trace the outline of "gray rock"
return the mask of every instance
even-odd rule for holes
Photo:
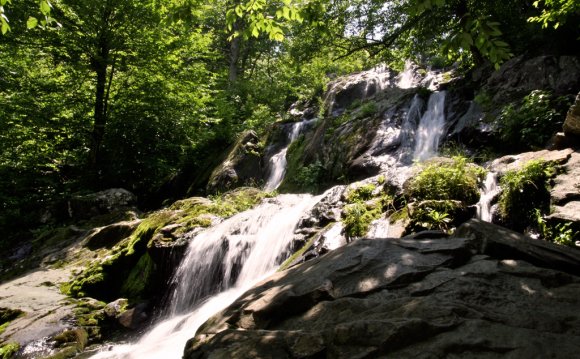
[[[571,107],[567,114],[566,119],[563,126],[564,131],[566,135],[580,136],[580,93],[576,96],[575,103]]]
[[[569,161],[575,150],[567,149],[557,151],[545,150],[531,152],[527,152],[515,155],[509,155],[498,158],[492,161],[489,170],[502,174],[510,170],[519,170],[528,162],[532,160],[542,160],[551,162],[557,165],[562,165]]]
[[[258,184],[263,176],[263,170],[261,164],[261,155],[259,145],[259,139],[254,131],[247,131],[242,133],[236,143],[229,148],[227,157],[218,167],[214,169],[210,177],[207,187],[207,192],[223,192],[238,187]]]
[[[141,220],[136,220],[132,221],[125,221],[113,224],[108,226],[97,228],[90,232],[83,241],[83,245],[91,249],[106,248],[111,248],[123,239],[129,236],[137,227],[141,222]]]
[[[359,240],[316,259],[276,274],[247,292],[229,307],[206,322],[186,346],[184,358],[230,357],[277,358],[329,357],[336,358],[389,357],[406,358],[478,357],[493,358],[500,356],[510,358],[548,357],[557,358],[575,357],[580,350],[580,313],[576,310],[580,304],[580,251],[530,239],[492,224],[474,220],[459,228],[455,236],[447,239],[393,239]]]
[[[133,193],[121,188],[114,188],[86,195],[73,197],[68,204],[68,208],[69,216],[74,219],[84,219],[93,217],[99,215],[111,213],[117,210],[131,208],[136,204],[137,198]]]
[[[508,61],[502,65],[500,69],[492,74],[486,84],[485,89],[494,96],[494,102],[498,104],[509,102],[528,94],[533,90],[541,89],[546,90],[550,90],[558,94],[565,94],[577,91],[580,80],[580,58],[571,56],[541,56],[529,59],[519,56]]]

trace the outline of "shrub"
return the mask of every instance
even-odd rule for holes
[[[499,129],[502,140],[523,149],[538,147],[542,147],[561,126],[564,118],[562,114],[555,109],[555,101],[552,101],[550,94],[546,91],[534,90],[529,95],[525,96],[520,106],[510,104],[503,108],[499,117],[501,127]]]
[[[352,203],[366,201],[372,199],[376,186],[370,183],[364,185],[356,187],[352,189],[346,194],[345,198],[348,203]]]
[[[369,206],[362,202],[356,202],[345,206],[344,211],[344,219],[343,217],[344,230],[347,238],[355,238],[363,236],[367,233],[371,222],[381,216],[381,211],[379,206]]]
[[[573,247],[577,246],[576,241],[580,236],[579,231],[574,231],[571,227],[573,223],[571,222],[565,222],[554,224],[547,223],[539,209],[535,209],[534,212],[535,217],[540,236],[546,240],[559,244]]]
[[[428,200],[417,204],[410,214],[410,222],[406,229],[406,232],[415,232],[426,229],[431,230],[441,230],[447,232],[455,225],[456,220],[462,218],[462,215],[465,210],[460,201],[446,200]]]
[[[532,160],[527,163],[519,170],[513,170],[506,172],[500,180],[500,185],[503,190],[498,201],[499,207],[499,213],[504,222],[509,226],[517,230],[522,230],[534,223],[536,210],[540,210],[543,214],[549,211],[550,198],[549,187],[549,180],[555,173],[555,167],[549,162],[538,160]]]
[[[479,198],[478,182],[484,178],[486,171],[482,168],[474,164],[467,162],[467,158],[456,155],[450,163],[441,162],[428,164],[419,174],[410,181],[408,189],[408,194],[417,201],[428,200],[456,200],[464,202],[467,204],[473,204],[477,202]]]
[[[378,107],[376,103],[374,102],[368,102],[361,106],[360,113],[360,117],[362,118],[374,116],[378,111]]]

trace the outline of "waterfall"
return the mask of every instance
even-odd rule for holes
[[[277,189],[283,180],[286,171],[287,163],[286,155],[289,147],[298,137],[305,126],[313,122],[314,119],[292,123],[288,136],[288,144],[282,149],[271,157],[268,164],[269,172],[268,178],[264,187],[264,191],[271,191]]]
[[[406,162],[410,160],[410,155],[415,145],[416,129],[421,118],[421,114],[425,103],[417,93],[413,98],[413,99],[401,127],[400,138],[400,145],[401,153],[400,151],[399,161]]]
[[[497,174],[492,171],[488,172],[482,188],[480,192],[480,201],[476,204],[477,214],[477,218],[484,221],[488,222],[492,222],[492,208],[491,203],[496,196],[499,192],[500,188],[497,181]]]
[[[423,161],[436,155],[441,137],[444,135],[445,125],[445,91],[431,93],[428,103],[427,109],[423,115],[418,126],[415,139],[416,145],[414,152],[413,158],[419,161]]]
[[[196,236],[191,240],[184,259],[177,270],[173,281],[175,288],[171,296],[171,303],[168,313],[168,319],[159,323],[136,343],[115,346],[96,354],[93,358],[112,359],[181,358],[187,339],[193,337],[199,326],[212,316],[229,305],[238,297],[262,279],[274,272],[278,266],[289,254],[289,246],[293,238],[294,230],[301,217],[321,198],[308,195],[282,195],[267,200],[255,208],[238,214]]]
[[[399,79],[397,85],[400,89],[408,89],[416,86],[417,82],[415,78],[415,69],[416,65],[414,65],[412,61],[407,60],[405,63],[404,71],[399,75]]]

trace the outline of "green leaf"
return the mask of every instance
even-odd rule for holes
[[[10,27],[7,22],[3,17],[1,21],[2,22],[1,29],[1,31],[3,35],[7,33],[10,29]]]
[[[41,0],[40,3],[40,10],[43,15],[47,15],[49,14],[51,10],[51,6],[48,0]]]
[[[35,28],[38,24],[38,19],[37,19],[34,17],[30,16],[27,21],[27,28],[30,29]]]

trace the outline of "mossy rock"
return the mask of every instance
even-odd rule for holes
[[[105,259],[91,265],[82,273],[70,282],[62,286],[62,292],[74,297],[81,297],[88,296],[109,302],[120,297],[126,297],[133,303],[152,297],[161,295],[168,278],[162,278],[171,271],[162,270],[163,275],[158,273],[158,267],[163,267],[165,263],[157,263],[152,259],[159,259],[159,256],[153,256],[150,252],[156,248],[155,242],[163,242],[165,247],[174,241],[177,236],[198,227],[205,227],[210,225],[214,222],[208,216],[218,216],[224,218],[253,207],[270,194],[254,188],[240,188],[210,199],[196,197],[179,201],[168,208],[152,213],[144,219],[140,223],[130,236],[116,245]]]

